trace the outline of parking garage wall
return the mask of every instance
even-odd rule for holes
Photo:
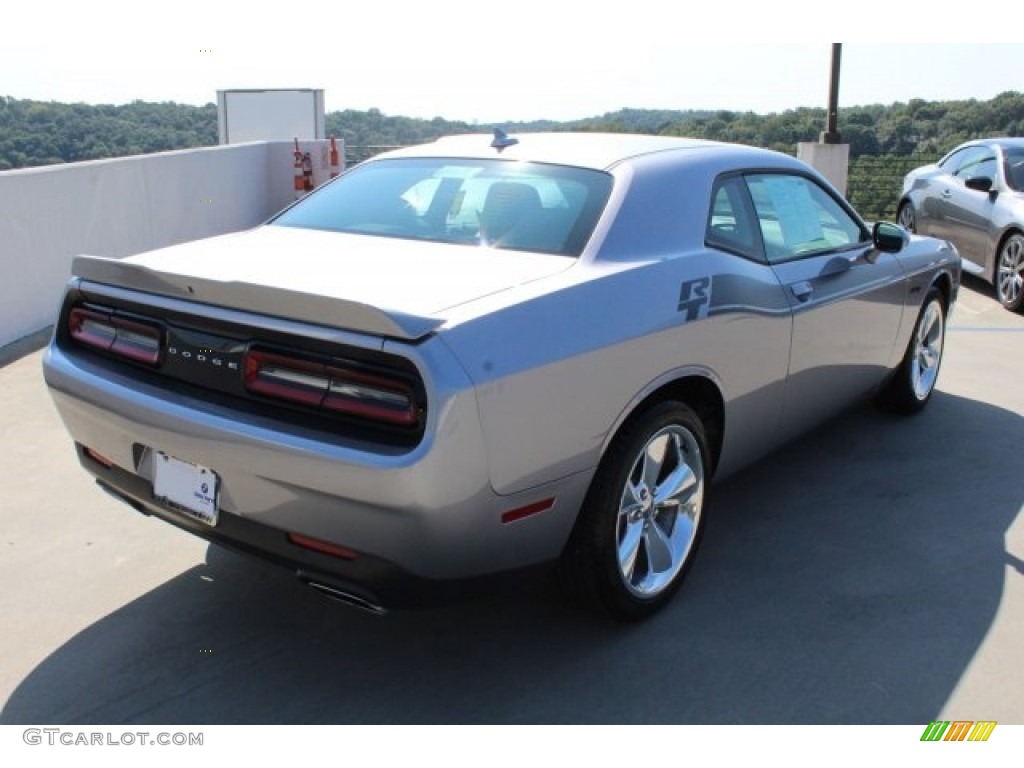
[[[0,348],[52,325],[74,255],[87,254],[120,258],[142,251],[255,226],[293,199],[291,143],[287,142],[257,142],[0,172]]]

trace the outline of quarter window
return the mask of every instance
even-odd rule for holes
[[[742,179],[738,177],[731,177],[719,183],[712,197],[712,203],[706,230],[705,240],[708,245],[752,257],[758,257],[754,223],[748,205],[745,201],[746,193]]]

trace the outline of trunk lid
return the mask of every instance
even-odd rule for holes
[[[572,257],[321,231],[270,225],[251,230],[168,247],[120,260],[79,255],[72,264],[72,274],[84,280],[367,333],[410,340],[421,338],[444,323],[446,309],[564,271],[577,261]]]

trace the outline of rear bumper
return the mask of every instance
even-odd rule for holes
[[[422,442],[412,450],[382,449],[277,430],[268,422],[118,375],[100,361],[51,345],[44,358],[44,374],[56,407],[79,450],[80,461],[104,487],[136,508],[206,539],[254,554],[292,569],[304,580],[323,580],[386,606],[414,605],[440,595],[465,593],[466,581],[483,582],[557,559],[566,541],[591,475],[583,472],[513,495],[496,495],[489,480],[474,391],[460,382],[458,369],[432,377],[432,417]],[[213,469],[220,483],[220,518],[216,527],[207,526],[167,507],[153,497],[151,456],[157,450]],[[350,561],[306,549],[289,541],[290,532],[351,549],[357,556]],[[504,513],[554,497],[552,509],[509,523],[502,521]],[[109,469],[83,453],[83,445],[112,460]]]
[[[222,510],[216,527],[204,525],[154,500],[151,485],[139,476],[117,467],[106,467],[88,456],[81,445],[76,445],[80,463],[94,477],[101,488],[141,513],[158,518],[208,541],[280,566],[294,573],[296,577],[327,595],[370,611],[380,613],[392,608],[405,609],[439,605],[503,588],[545,569],[543,564],[472,577],[439,580],[420,577],[385,559],[362,553],[349,561],[301,547],[288,539],[287,532]]]

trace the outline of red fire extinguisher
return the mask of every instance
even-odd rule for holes
[[[295,138],[294,161],[294,197],[297,201],[304,193],[304,186],[303,159],[297,138]]]
[[[305,152],[302,157],[302,170],[304,182],[304,191],[308,192],[313,190],[313,169],[312,160],[309,152]]]

